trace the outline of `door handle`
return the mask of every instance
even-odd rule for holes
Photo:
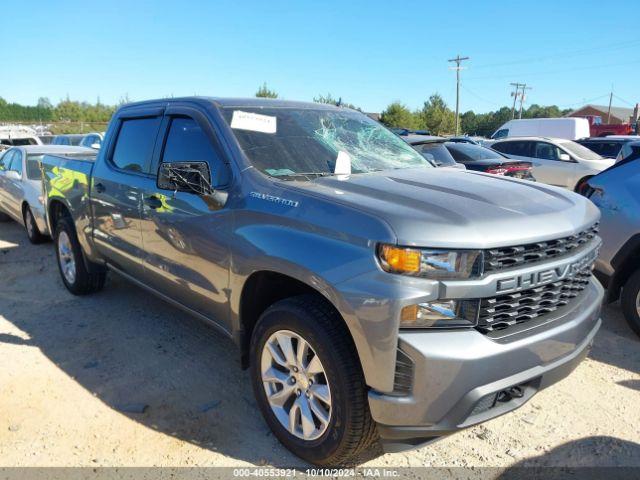
[[[102,193],[105,191],[106,187],[101,183],[96,183],[94,187],[97,193]]]
[[[149,208],[153,209],[157,209],[161,207],[162,207],[162,203],[161,199],[154,195],[147,197],[144,198],[144,204],[148,206]]]

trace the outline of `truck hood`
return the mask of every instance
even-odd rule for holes
[[[458,248],[486,248],[522,244],[568,236],[582,230],[599,219],[599,211],[589,200],[566,190],[537,183],[466,170],[421,168],[395,170],[365,174],[353,175],[345,179],[326,177],[308,182],[289,183],[288,187],[304,193],[346,205],[386,222],[396,234],[398,244],[410,246]]]

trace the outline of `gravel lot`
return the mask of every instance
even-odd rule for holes
[[[232,466],[249,465],[302,466],[300,461],[283,449],[270,433],[255,405],[247,373],[240,370],[235,346],[213,330],[112,274],[103,293],[81,299],[66,292],[59,277],[51,242],[33,247],[17,223],[0,224],[0,466]],[[640,342],[625,324],[617,304],[604,309],[604,326],[589,357],[569,378],[539,394],[519,410],[416,451],[386,455],[370,462],[371,466],[488,466],[505,467],[527,465],[577,466],[640,466]]]

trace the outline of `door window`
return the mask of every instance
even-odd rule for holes
[[[12,158],[13,158],[14,150],[9,150],[0,157],[0,170],[9,170]]]
[[[509,129],[501,129],[497,131],[492,138],[497,139],[508,137]]]
[[[23,170],[22,165],[22,154],[20,151],[16,150],[13,154],[11,161],[11,163],[8,167],[8,170],[12,170],[15,171],[21,175]]]
[[[530,156],[530,142],[520,141],[514,141],[512,142],[505,142],[499,144],[493,147],[499,151],[511,155],[522,156],[526,157]]]
[[[116,167],[128,171],[140,173],[148,173],[150,166],[155,142],[162,117],[148,117],[150,118],[127,119],[122,121],[111,160]]]
[[[194,119],[185,117],[174,117],[171,122],[164,149],[161,161],[165,163],[178,162],[207,162],[210,168],[212,179],[212,186],[218,186],[223,185],[227,182],[223,175],[226,170],[220,156],[205,133]]]
[[[544,142],[537,142],[535,148],[535,152],[534,157],[536,158],[548,160],[559,160],[559,156],[560,152],[557,146]]]

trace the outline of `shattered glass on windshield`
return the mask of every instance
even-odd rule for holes
[[[264,108],[242,108],[243,111],[277,118],[277,130],[272,133],[233,128],[233,132],[246,155],[254,166],[269,175],[283,178],[310,179],[321,176],[363,173],[390,169],[423,167],[432,168],[431,164],[401,139],[388,130],[359,112],[346,109]],[[225,118],[230,124],[235,108],[224,108]]]

